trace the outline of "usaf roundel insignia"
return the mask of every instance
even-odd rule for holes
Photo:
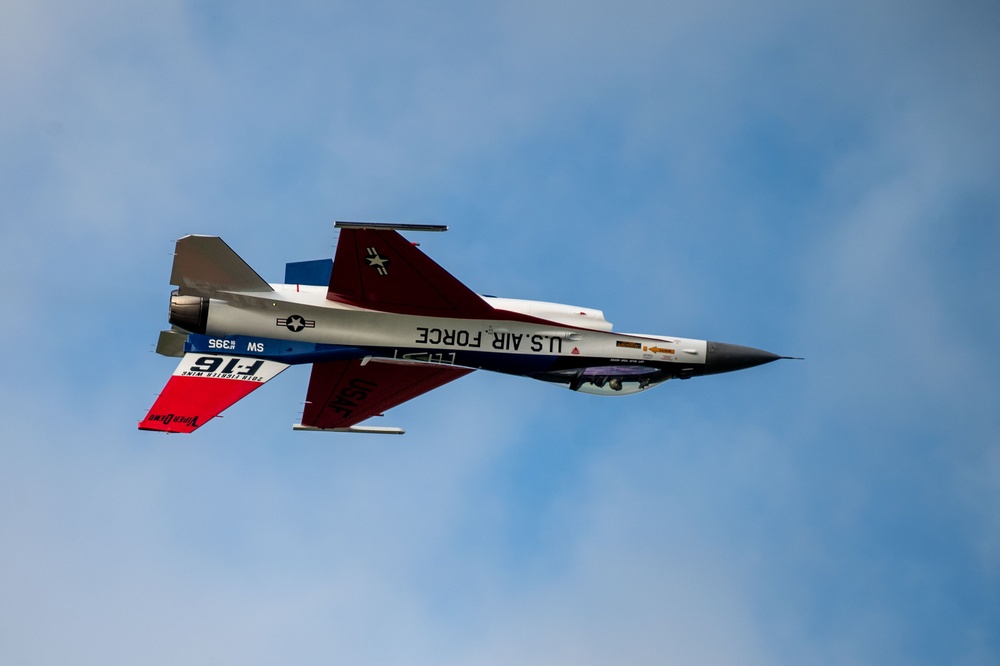
[[[315,320],[307,320],[299,314],[293,314],[286,318],[276,318],[276,326],[284,326],[289,330],[296,333],[301,331],[306,328],[315,328]]]
[[[368,247],[367,250],[368,255],[365,259],[370,267],[375,268],[379,275],[383,276],[388,275],[388,266],[390,262],[389,258],[382,257],[378,252],[375,247]]]

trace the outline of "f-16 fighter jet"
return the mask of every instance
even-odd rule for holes
[[[182,360],[139,427],[144,430],[191,433],[293,364],[313,364],[299,430],[401,434],[403,429],[358,425],[388,409],[479,369],[523,376],[568,387],[574,391],[609,396],[634,394],[670,380],[741,370],[787,357],[743,346],[685,338],[616,333],[599,310],[552,303],[481,296],[463,284],[400,235],[399,231],[445,231],[445,226],[339,222],[340,235],[334,259],[287,264],[284,284],[268,284],[219,237],[190,235],[177,241],[171,276],[170,330],[161,332],[156,352]]]

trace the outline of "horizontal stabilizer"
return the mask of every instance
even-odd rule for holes
[[[156,353],[164,356],[175,357],[182,357],[184,354],[184,346],[188,336],[186,332],[171,329],[171,330],[160,331],[156,347]]]
[[[272,287],[265,281],[219,237],[190,235],[177,240],[171,276],[171,284],[178,286],[180,295],[196,295],[210,297],[215,297],[217,292],[273,292]]]

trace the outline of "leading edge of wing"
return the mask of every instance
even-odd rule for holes
[[[317,429],[330,430],[350,428],[360,422],[472,372],[471,368],[423,363],[396,363],[368,362],[376,359],[351,359],[315,363],[310,378],[300,429]]]

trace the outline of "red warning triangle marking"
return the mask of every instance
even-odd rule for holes
[[[579,349],[576,347],[574,347],[571,353],[571,354],[575,355],[579,355],[580,353]]]

